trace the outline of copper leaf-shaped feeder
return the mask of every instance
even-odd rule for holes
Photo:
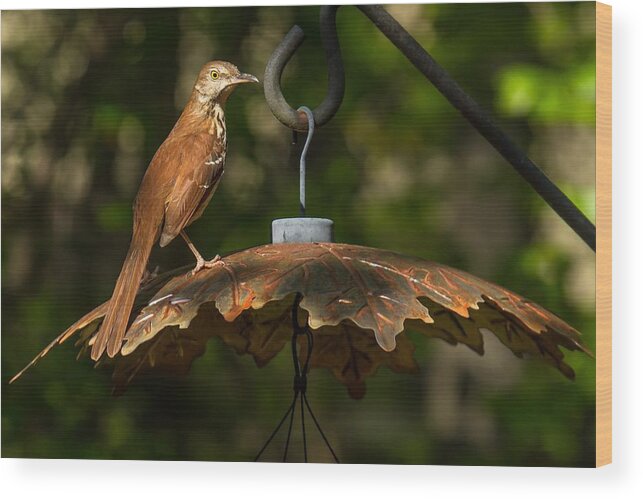
[[[249,249],[226,256],[220,265],[198,272],[158,278],[142,288],[121,352],[114,360],[116,389],[121,390],[139,371],[154,369],[183,373],[188,371],[193,360],[204,352],[206,342],[214,335],[241,354],[251,354],[259,367],[265,365],[289,343],[292,333],[291,309],[295,295],[299,297],[299,321],[311,327],[315,342],[309,366],[328,368],[349,390],[350,395],[359,399],[365,392],[364,379],[383,365],[397,372],[413,372],[417,367],[413,358],[413,347],[403,330],[411,330],[455,344],[461,343],[483,355],[482,331],[489,331],[518,356],[528,355],[541,358],[572,379],[575,373],[564,361],[560,347],[591,353],[581,344],[579,332],[538,305],[499,286],[450,267],[384,250],[338,243],[293,243],[269,245]],[[104,311],[102,305],[83,318],[48,347],[62,341],[77,331],[82,331],[80,344],[90,346]]]

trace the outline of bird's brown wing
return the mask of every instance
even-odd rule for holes
[[[209,201],[220,180],[223,173],[225,158],[225,150],[220,144],[212,141],[208,134],[202,134],[206,136],[190,136],[186,141],[182,154],[177,160],[180,165],[176,170],[176,174],[171,191],[166,199],[164,224],[161,236],[161,246],[165,246],[193,221],[198,218]]]

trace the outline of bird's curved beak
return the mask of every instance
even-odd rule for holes
[[[253,75],[245,73],[242,73],[235,77],[234,84],[249,83],[259,83],[259,82],[258,78]]]

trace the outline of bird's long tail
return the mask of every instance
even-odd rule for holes
[[[9,381],[10,384],[14,382],[41,359],[48,354],[51,349],[56,346],[63,343],[77,332],[103,316],[108,308],[109,302],[105,302],[81,318],[57,337],[46,347],[27,365]]]
[[[91,358],[97,361],[106,349],[109,357],[113,357],[119,352],[127,327],[134,301],[141,282],[152,247],[156,239],[156,227],[143,227],[139,225],[134,230],[129,250],[118,278],[103,322],[92,347]]]

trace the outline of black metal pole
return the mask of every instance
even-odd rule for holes
[[[592,250],[596,251],[596,228],[591,222],[571,201],[522,151],[492,120],[483,110],[407,31],[381,6],[364,5],[358,7],[376,26],[444,96],[493,146],[556,212],[586,243]]]

